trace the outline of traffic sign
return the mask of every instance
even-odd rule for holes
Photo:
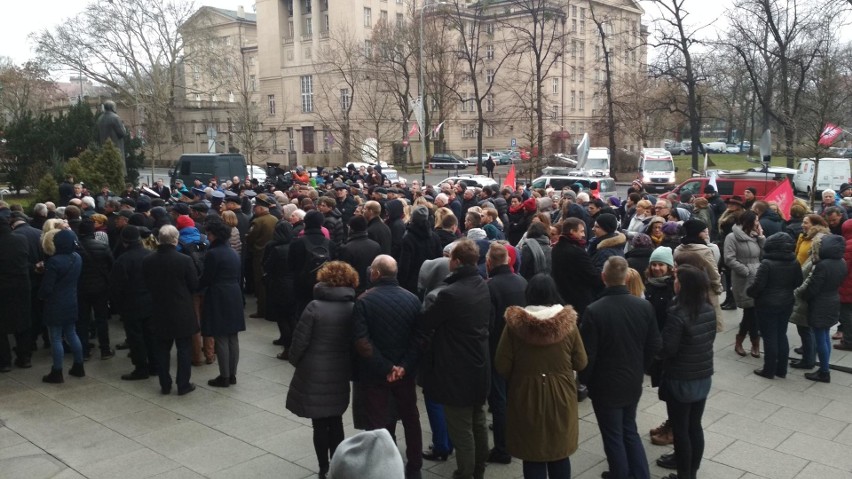
[[[511,147],[514,148],[517,146],[517,142],[516,138],[511,138]]]

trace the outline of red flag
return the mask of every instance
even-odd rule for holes
[[[840,127],[836,125],[831,123],[827,123],[825,127],[820,136],[818,143],[821,146],[829,147],[833,144],[843,131]]]
[[[408,135],[409,138],[413,137],[419,131],[417,123],[413,123],[409,132]]]
[[[789,220],[790,216],[790,209],[794,200],[794,193],[789,181],[785,179],[782,183],[778,185],[770,192],[765,196],[764,201],[769,202],[774,202],[778,207],[781,214],[785,220]]]
[[[510,169],[505,178],[502,186],[510,186],[513,190],[516,189],[516,180],[515,165],[513,164]]]

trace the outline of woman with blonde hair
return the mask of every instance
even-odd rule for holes
[[[228,242],[231,248],[239,255],[241,255],[242,245],[237,225],[238,221],[236,215],[233,211],[227,210],[221,213],[222,219],[226,225],[231,228]]]
[[[95,214],[91,216],[91,218],[95,225],[95,232],[94,234],[95,240],[108,245],[109,241],[107,231],[107,217],[102,214]]]
[[[644,285],[643,280],[641,274],[637,270],[632,268],[628,268],[627,283],[627,287],[630,293],[635,296],[641,298],[645,299],[644,292]]]

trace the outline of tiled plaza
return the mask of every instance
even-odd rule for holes
[[[270,343],[277,333],[275,323],[251,319],[247,331],[240,335],[241,354],[237,385],[224,389],[209,388],[206,381],[219,375],[216,364],[193,368],[192,380],[199,388],[189,396],[160,395],[157,380],[121,382],[120,375],[133,369],[124,351],[103,362],[95,357],[86,364],[87,377],[82,379],[66,376],[64,385],[43,384],[40,379],[50,368],[49,350],[40,350],[33,359],[34,368],[0,375],[0,477],[7,479],[76,478],[296,478],[317,477],[310,421],[296,417],[285,409],[285,398],[294,367],[274,357],[281,350]],[[706,450],[699,476],[706,479],[819,479],[852,478],[852,375],[833,370],[831,385],[804,380],[800,371],[792,369],[786,380],[768,380],[751,374],[762,360],[737,357],[732,348],[739,312],[726,312],[726,331],[716,339],[716,372],[704,419]],[[589,400],[580,404],[580,449],[571,457],[573,477],[584,479],[598,478],[607,465]],[[666,406],[657,399],[656,390],[647,388],[641,401],[638,420],[654,478],[670,473],[654,465],[654,459],[671,448],[651,445],[646,432],[663,421]],[[516,460],[510,465],[488,465],[486,478],[521,478],[521,463]],[[424,478],[452,477],[453,457],[447,463],[424,462]],[[852,355],[834,350],[831,363],[852,366]],[[421,401],[424,443],[429,443],[428,421]],[[122,340],[119,321],[111,320],[112,338]],[[345,418],[347,436],[355,433],[349,412]],[[791,346],[800,344],[794,328],[790,328]],[[397,428],[401,448],[404,444],[401,423]]]

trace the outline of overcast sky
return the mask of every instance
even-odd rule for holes
[[[0,30],[0,56],[10,57],[17,63],[22,63],[33,57],[32,44],[28,38],[30,33],[40,31],[45,28],[51,28],[83,10],[89,0],[3,0],[4,25]],[[715,38],[717,30],[725,27],[725,9],[732,4],[733,0],[686,0],[685,8],[691,13],[687,20],[691,27],[704,27],[701,31],[706,37]],[[253,11],[253,0],[196,0],[197,5],[206,5],[236,10],[239,5],[244,5],[247,12]],[[657,7],[650,1],[646,0],[639,3],[647,11],[642,21],[653,29],[653,19],[660,14]],[[852,28],[846,28],[845,40],[849,41],[852,36]],[[649,58],[654,56],[649,52]]]

